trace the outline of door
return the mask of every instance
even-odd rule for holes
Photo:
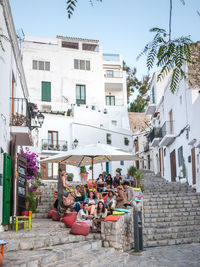
[[[150,155],[147,156],[148,164],[148,168],[150,171]]]
[[[195,148],[192,148],[191,151],[192,165],[192,178],[193,184],[196,184],[196,167],[195,152]]]
[[[171,181],[174,182],[176,181],[176,157],[175,150],[173,150],[170,154],[170,158],[171,172]]]
[[[11,178],[11,156],[6,153],[4,153],[4,160],[3,177],[3,225],[8,225],[10,222],[10,196]]]
[[[161,147],[159,150],[159,171],[162,176],[161,169],[162,171],[161,164],[161,159],[162,161],[161,156]]]
[[[57,150],[58,146],[58,132],[56,131],[48,131],[48,145],[50,150]]]

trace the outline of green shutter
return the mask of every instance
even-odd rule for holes
[[[11,156],[5,153],[4,154],[4,162],[3,179],[3,225],[8,225],[10,222],[10,196],[11,178]]]
[[[43,82],[42,80],[42,101],[51,102],[51,82]]]

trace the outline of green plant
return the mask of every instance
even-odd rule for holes
[[[77,4],[78,0],[68,0],[66,1],[67,5],[67,8],[68,18],[72,18],[71,17]],[[89,0],[90,3],[93,7],[93,0]],[[101,2],[103,1],[101,0],[95,0]]]
[[[73,181],[74,174],[72,173],[68,173],[68,178],[67,176],[68,181]]]
[[[37,196],[36,192],[28,191],[27,198],[28,203],[29,201],[29,210],[31,210],[34,214],[36,211],[36,196]]]
[[[71,116],[72,110],[73,109],[68,109],[67,112],[67,116]]]
[[[86,167],[85,166],[81,166],[80,169],[80,173],[87,173]]]
[[[109,174],[105,171],[102,173],[103,177],[105,177]]]
[[[40,171],[37,171],[37,175],[33,182],[31,184],[32,189],[33,188],[37,188],[43,186],[47,186],[43,183],[42,183],[41,179],[42,175]]]
[[[128,170],[128,174],[132,177],[134,177],[136,175],[137,169],[135,166],[130,166]]]
[[[67,147],[68,148],[66,143],[65,145],[64,143],[63,147],[63,151],[67,151]]]
[[[121,168],[117,168],[116,171],[118,173],[119,173],[123,170]]]
[[[141,171],[137,170],[135,174],[134,187],[138,188],[141,187],[141,181],[143,177],[143,175]]]

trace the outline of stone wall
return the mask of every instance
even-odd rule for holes
[[[101,229],[101,238],[103,242],[103,246],[106,247],[112,247],[118,250],[127,251],[133,248],[134,246],[134,239],[133,218],[133,209],[130,209],[131,213],[123,215],[120,215],[119,221],[115,222],[102,222]]]

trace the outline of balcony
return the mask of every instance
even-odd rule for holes
[[[148,152],[149,150],[149,145],[148,141],[145,145],[144,143],[144,149],[143,147],[144,151],[144,152]]]
[[[174,132],[174,121],[166,121],[161,128],[161,132],[162,138],[159,144],[159,146],[168,146],[173,143],[176,137],[175,133]]]
[[[16,145],[21,145],[23,146],[28,145],[32,145],[31,126],[31,116],[30,111],[28,107],[28,103],[27,99],[23,98],[10,98],[10,108],[11,112],[10,119],[10,127],[11,135],[16,138]]]
[[[152,131],[150,133],[148,137],[149,142],[151,142],[151,146],[155,147],[158,146],[160,141],[162,137],[161,128],[159,127],[154,127]]]
[[[47,139],[42,139],[41,148],[42,152],[55,153],[63,151],[67,151],[68,149],[68,145],[67,141],[61,140],[56,141],[53,144],[52,141]]]
[[[156,104],[152,103],[149,103],[148,105],[145,113],[147,114],[145,115],[153,115],[155,113],[156,109]]]
[[[123,78],[123,71],[117,70],[106,70],[104,73],[104,77],[107,78]]]

